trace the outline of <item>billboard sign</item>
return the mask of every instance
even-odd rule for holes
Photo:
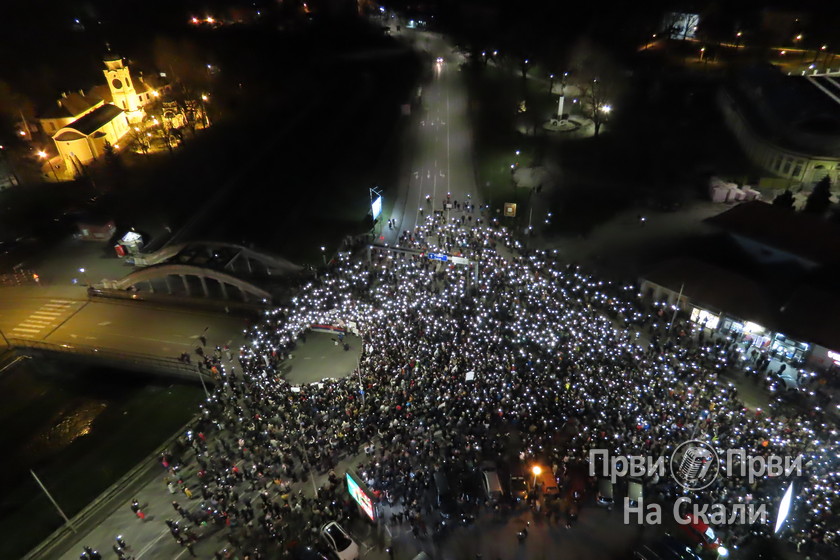
[[[363,483],[362,483],[348,471],[346,474],[346,479],[348,491],[350,495],[370,519],[372,521],[376,521],[376,514],[373,502],[366,490],[362,488]]]
[[[372,200],[371,206],[372,216],[375,221],[380,215],[382,211],[382,196],[380,195]]]

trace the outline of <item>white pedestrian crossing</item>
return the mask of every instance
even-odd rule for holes
[[[50,331],[56,327],[71,314],[74,309],[74,302],[67,300],[61,300],[53,299],[48,302],[43,304],[15,327],[10,330],[13,335],[24,338],[34,338],[47,335]]]

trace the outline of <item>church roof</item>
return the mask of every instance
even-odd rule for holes
[[[85,135],[90,135],[104,125],[123,113],[123,109],[111,104],[105,104],[70,124],[66,127]]]
[[[74,130],[65,130],[53,138],[58,141],[72,141],[84,138],[84,135]]]
[[[110,86],[101,84],[92,87],[87,94],[90,96],[95,96],[101,98],[106,103],[113,103],[113,98],[111,93]]]
[[[86,94],[79,92],[73,92],[64,94],[58,99],[58,103],[45,111],[40,118],[58,118],[77,117],[94,107],[103,102],[103,98],[98,96],[92,90]]]

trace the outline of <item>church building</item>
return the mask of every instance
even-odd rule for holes
[[[82,167],[104,154],[106,142],[118,150],[120,141],[134,123],[139,123],[145,116],[144,108],[155,101],[159,97],[166,86],[151,84],[141,76],[134,78],[121,56],[109,52],[104,59],[105,68],[103,72],[106,83],[92,87],[87,93],[83,91],[62,94],[55,107],[43,113],[39,120],[43,131],[51,135],[61,160],[61,166],[69,176],[78,174]]]

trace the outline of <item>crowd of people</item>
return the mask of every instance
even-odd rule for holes
[[[418,539],[437,526],[438,516],[428,496],[432,473],[440,469],[465,470],[483,462],[547,465],[563,487],[575,466],[586,464],[591,449],[604,449],[612,455],[670,456],[676,446],[694,436],[721,450],[742,448],[748,456],[804,456],[806,469],[795,481],[795,497],[789,524],[780,536],[803,550],[839,546],[840,481],[837,430],[817,409],[754,410],[745,406],[727,375],[743,361],[732,352],[738,340],[707,334],[654,302],[644,302],[636,287],[597,278],[547,252],[524,250],[504,228],[451,220],[440,212],[427,215],[424,226],[402,234],[396,247],[370,248],[366,255],[340,253],[323,274],[303,288],[290,305],[270,312],[251,331],[237,361],[218,354],[213,364],[221,376],[190,439],[196,462],[189,476],[177,457],[166,458],[173,480],[193,489],[198,505],[176,513],[191,523],[205,522],[227,528],[231,545],[253,559],[275,544],[288,551],[296,541],[315,539],[322,523],[359,516],[335,467],[341,460],[352,459],[357,472],[377,498],[386,523],[408,523]],[[297,386],[283,379],[283,365],[304,341],[312,325],[327,324],[358,334],[362,348],[358,370],[344,378]],[[752,482],[737,476],[725,476],[691,498],[702,503],[765,503],[774,515],[790,479],[766,476]],[[664,502],[681,494],[677,485],[653,476],[646,478],[646,494]],[[728,541],[739,543],[757,527],[719,527]],[[429,260],[426,251],[446,252],[470,260],[467,265]],[[294,490],[315,481],[315,474],[329,473],[328,482],[308,497]],[[462,505],[480,514],[483,500],[464,491]]]

